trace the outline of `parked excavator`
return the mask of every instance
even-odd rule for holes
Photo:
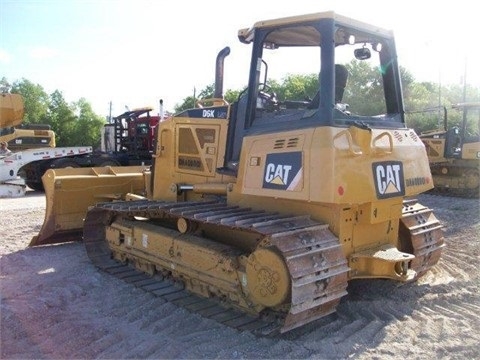
[[[56,147],[55,134],[47,124],[24,124],[24,103],[23,98],[20,94],[0,93],[0,141],[7,142],[9,150],[16,152],[19,151],[39,148],[52,147]]]
[[[433,184],[424,145],[416,133],[405,125],[401,83],[393,32],[330,12],[321,12],[258,22],[238,32],[239,41],[252,46],[248,86],[231,105],[222,98],[224,60],[231,50],[227,47],[217,54],[214,98],[201,100],[196,107],[176,114],[159,124],[156,135],[156,149],[151,169],[127,172],[128,168],[50,169],[43,177],[47,200],[45,221],[39,234],[32,239],[31,246],[78,240],[83,240],[88,256],[97,267],[178,305],[234,328],[263,335],[287,332],[333,313],[347,291],[348,281],[355,279],[389,279],[401,282],[415,281],[439,262],[444,244],[441,224],[430,208],[419,203],[414,197],[432,188]],[[340,61],[347,63],[354,57],[359,61],[372,61],[378,66],[378,83],[383,85],[383,112],[359,113],[348,105],[348,73]],[[284,70],[288,65],[313,66],[319,75],[319,90],[310,102],[300,99],[279,99],[267,84],[268,75]],[[276,56],[291,56],[289,62]]]
[[[445,112],[443,129],[429,131],[420,134],[420,138],[424,142],[429,160],[435,188],[434,191],[457,196],[479,197],[480,193],[480,102],[466,102],[456,104],[451,107],[454,110],[460,111],[462,115],[458,126],[449,127],[447,123],[448,117],[447,112]]]

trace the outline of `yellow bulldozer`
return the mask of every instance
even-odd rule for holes
[[[435,192],[441,192],[451,195],[474,197],[479,197],[480,193],[480,102],[466,102],[453,105],[452,109],[461,112],[461,120],[457,126],[447,126],[448,115],[444,115],[444,124],[443,129],[428,131],[419,135],[425,145],[431,168],[435,187]]]
[[[438,262],[444,245],[442,226],[431,210],[417,201],[415,196],[432,188],[432,178],[424,145],[416,133],[405,125],[400,76],[393,32],[330,12],[317,13],[257,22],[251,28],[238,30],[239,41],[252,47],[248,86],[232,104],[223,99],[224,58],[231,52],[228,46],[217,54],[214,98],[201,100],[195,108],[183,111],[159,123],[156,134],[156,149],[152,167],[146,171],[131,167],[48,170],[43,178],[47,201],[45,221],[39,234],[32,239],[31,246],[83,239],[88,256],[97,267],[181,306],[232,327],[262,334],[290,331],[332,313],[347,292],[348,281],[355,279],[388,279],[408,283],[419,278]],[[349,94],[347,63],[352,59],[376,63],[383,104],[381,112],[358,112],[347,103]],[[270,75],[300,64],[305,69],[311,67],[319,74],[317,94],[310,99],[279,99],[266,82]],[[365,91],[365,103],[370,95]]]

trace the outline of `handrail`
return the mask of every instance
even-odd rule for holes
[[[350,134],[349,130],[343,130],[334,136],[333,141],[334,143],[336,139],[337,139],[344,135],[346,136],[349,147],[349,151],[355,156],[358,156],[363,154],[362,150],[358,151],[354,150],[353,147],[353,141],[351,133]]]

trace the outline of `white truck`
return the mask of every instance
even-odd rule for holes
[[[77,147],[66,147],[52,148],[48,147],[44,148],[30,149],[12,153],[5,156],[0,156],[0,198],[20,197],[25,195],[27,186],[25,178],[21,176],[20,171],[22,167],[35,161],[64,158],[92,153],[93,149],[89,146],[81,146]]]

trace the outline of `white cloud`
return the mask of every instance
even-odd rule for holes
[[[10,63],[12,58],[10,54],[6,51],[2,49],[0,49],[0,63],[2,63],[6,64]]]
[[[43,46],[39,46],[37,47],[31,48],[28,52],[29,56],[34,59],[49,59],[53,58],[57,56],[59,52],[55,49]]]

